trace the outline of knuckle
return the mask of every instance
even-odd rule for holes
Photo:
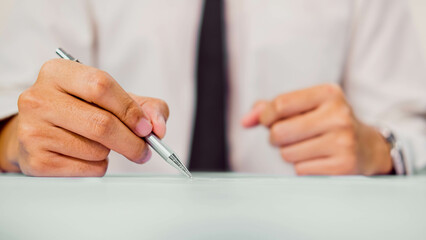
[[[354,149],[356,145],[356,137],[354,132],[352,131],[346,131],[342,133],[337,137],[337,145],[342,147],[345,148]]]
[[[340,129],[344,129],[349,128],[351,124],[350,125],[350,121],[344,117],[342,116],[338,116],[336,117],[335,118],[335,126]]]
[[[342,128],[346,128],[353,129],[355,125],[355,122],[351,111],[349,107],[342,107],[336,117],[336,123],[337,127]]]
[[[91,153],[92,155],[93,160],[98,161],[105,160],[108,156],[111,150],[99,144],[97,147],[93,148]]]
[[[113,81],[109,74],[104,71],[100,70],[95,70],[91,75],[89,79],[90,95],[90,100],[95,102],[100,99],[110,90],[113,85]]]
[[[128,158],[133,161],[138,161],[143,156],[145,156],[147,150],[147,146],[142,140],[139,145],[138,143],[134,148],[134,152],[133,150],[129,155]]]
[[[142,114],[142,112],[139,106],[134,102],[130,99],[127,103],[124,104],[125,106],[122,113],[121,112],[121,117],[122,121],[128,124],[133,125],[137,123],[137,122],[140,118]]]
[[[93,136],[96,139],[109,136],[112,133],[114,125],[115,120],[113,116],[111,114],[105,113],[101,112],[103,113],[97,113],[93,114],[93,115],[90,122],[93,126],[92,127],[92,132]]]
[[[88,163],[91,164],[82,172],[86,172],[87,171],[90,176],[95,177],[101,177],[105,175],[108,167],[108,161],[106,160],[103,161],[93,162]]]
[[[278,146],[280,142],[281,138],[280,136],[280,132],[278,126],[275,124],[271,126],[270,131],[270,135],[269,140],[270,138],[270,143],[275,146]]]
[[[272,105],[273,109],[276,113],[280,113],[284,108],[286,100],[286,96],[285,95],[281,95],[277,97],[273,100]]]
[[[46,76],[50,75],[54,70],[55,72],[58,66],[62,60],[60,59],[50,59],[44,63],[40,69],[39,74],[39,78],[37,79],[41,79],[45,76]]]
[[[18,100],[18,109],[20,112],[22,111],[38,109],[43,105],[42,100],[33,88],[29,88],[20,94]]]
[[[38,158],[30,155],[26,160],[26,163],[24,168],[22,169],[25,169],[24,172],[26,175],[33,176],[48,176],[49,172],[49,167],[42,161]]]
[[[96,167],[93,173],[93,177],[102,177],[106,174],[107,168],[106,164],[105,166]]]
[[[289,151],[288,150],[287,148],[281,148],[280,153],[282,158],[285,162],[292,163],[294,158],[293,154]]]
[[[297,164],[295,165],[294,166],[294,170],[296,174],[296,175],[300,176],[307,175],[307,173],[304,168],[301,167],[301,165]]]
[[[347,157],[343,157],[342,160],[341,164],[339,165],[339,169],[338,173],[344,175],[350,175],[357,174],[357,164],[356,157],[354,156],[345,156]]]
[[[345,102],[341,108],[340,106],[340,114],[342,118],[349,122],[352,122],[353,118],[353,113],[351,108],[350,108]]]
[[[30,144],[35,143],[34,139],[40,136],[40,131],[36,128],[28,124],[18,124],[17,131],[17,138],[20,145],[26,146]]]
[[[165,115],[166,120],[169,117],[170,111],[168,104],[163,100],[159,99],[157,100],[158,102],[158,104],[161,108],[161,110],[162,108]]]
[[[330,96],[338,97],[343,96],[343,91],[339,84],[332,83],[326,83],[328,84],[323,84],[322,87],[324,90],[325,91],[330,94]]]
[[[82,162],[71,166],[70,172],[75,176],[80,176],[97,177],[101,177],[105,175],[107,169],[108,163],[107,159],[103,161],[91,161],[93,162],[88,161]]]

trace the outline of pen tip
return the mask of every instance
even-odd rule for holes
[[[188,178],[192,179],[192,175],[189,171],[185,166],[182,166],[182,169],[184,173]]]
[[[172,160],[175,165],[174,166],[187,177],[192,179],[192,176],[188,169],[182,163],[179,159],[176,154],[173,153],[169,158],[171,160]]]

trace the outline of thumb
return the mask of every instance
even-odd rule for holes
[[[241,123],[243,127],[248,128],[250,128],[259,125],[260,121],[260,115],[265,108],[268,102],[269,101],[264,100],[260,100],[255,103],[250,111],[241,119]]]
[[[153,127],[152,131],[157,135],[160,139],[164,137],[166,132],[166,122],[169,116],[169,109],[167,104],[162,100],[154,98],[137,96],[133,94],[129,93],[129,94],[141,107],[144,112],[150,120]]]

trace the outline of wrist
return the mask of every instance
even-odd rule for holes
[[[390,154],[392,147],[378,130],[365,124],[361,131],[360,146],[361,153],[359,157],[361,162],[362,170],[362,174],[367,175],[382,175],[391,174],[393,168],[393,164],[391,154]]]
[[[393,163],[391,153],[392,146],[391,145],[383,136],[380,132],[376,130],[375,132],[377,136],[378,140],[378,145],[381,145],[377,147],[378,151],[378,153],[376,157],[378,158],[377,162],[379,162],[377,170],[376,175],[387,175],[392,173],[393,171]]]
[[[17,162],[18,152],[18,143],[16,135],[17,123],[17,115],[4,119],[2,122],[2,127],[0,131],[0,170],[4,172],[20,172],[20,170]]]

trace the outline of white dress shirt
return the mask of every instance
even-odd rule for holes
[[[234,171],[283,174],[294,174],[293,167],[282,160],[278,150],[269,145],[268,130],[262,127],[246,130],[240,124],[240,119],[251,107],[254,102],[260,99],[271,99],[283,93],[324,83],[341,83],[358,118],[369,124],[386,126],[392,129],[403,144],[409,173],[417,173],[426,167],[426,67],[417,34],[414,29],[406,1],[398,0],[261,0],[227,0],[226,5],[226,17],[229,84],[228,135],[231,166]],[[72,0],[15,0],[13,10],[4,29],[0,34],[0,116],[5,117],[17,112],[17,100],[20,93],[32,85],[42,64],[47,60],[56,57],[54,52],[57,47],[62,47],[83,62],[109,72],[126,90],[136,94],[164,99],[169,105],[171,112],[165,141],[181,156],[184,162],[188,161],[194,115],[194,90],[197,43],[203,4],[201,0]],[[112,152],[108,172],[177,172],[154,153],[152,160],[143,165],[137,165]]]

